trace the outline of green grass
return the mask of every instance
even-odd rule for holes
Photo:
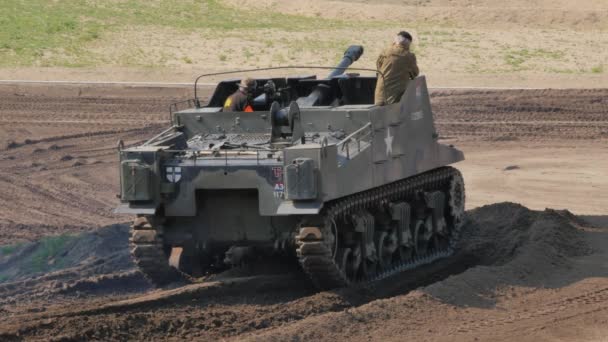
[[[62,261],[60,253],[64,250],[65,245],[76,237],[65,234],[60,236],[45,237],[39,241],[40,245],[30,259],[28,272],[35,273],[60,268],[62,267]],[[51,260],[55,260],[53,264],[50,264]]]
[[[560,68],[548,67],[543,69],[543,71],[550,73],[565,74],[579,74],[584,73],[579,69],[565,68]]]
[[[564,52],[560,51],[541,49],[534,49],[530,50],[526,49],[508,49],[504,54],[504,59],[505,63],[515,70],[521,70],[525,69],[524,64],[529,61],[533,59],[548,60],[562,60],[565,56]]]
[[[243,49],[242,53],[244,57],[248,60],[255,55],[254,54],[254,53],[249,50],[250,49],[244,48],[246,49]]]
[[[110,66],[155,68],[184,64],[199,67],[206,62],[198,52],[202,51],[216,64],[243,64],[263,66],[267,63],[278,64],[333,64],[341,59],[344,48],[353,43],[365,43],[366,56],[356,65],[372,67],[375,56],[391,40],[393,33],[403,28],[403,22],[376,20],[327,19],[316,15],[307,16],[229,7],[220,0],[147,0],[0,0],[0,67],[87,67]],[[421,63],[438,52],[462,54],[465,58],[455,66],[458,72],[467,71],[486,73],[538,70],[555,73],[570,72],[600,74],[605,72],[603,61],[586,59],[587,63],[579,66],[576,50],[562,50],[552,48],[531,48],[524,45],[510,45],[442,19],[407,22],[407,26],[416,29],[414,47]],[[483,43],[494,43],[498,51],[485,52]],[[497,62],[498,66],[482,69],[486,58]],[[147,36],[151,32],[167,39],[155,39],[148,45]],[[236,40],[251,43],[232,46],[223,42]],[[552,35],[552,31],[541,31],[546,35]],[[208,42],[203,48],[201,42]],[[535,47],[552,45],[542,44]]]
[[[199,29],[208,29],[220,35],[232,31],[248,32],[265,28],[287,32],[295,31],[304,32],[309,31],[313,28],[335,29],[339,28],[360,27],[361,23],[344,20],[332,20],[320,18],[258,11],[247,11],[227,7],[216,0],[145,1],[139,0],[131,0],[107,2],[103,0],[1,0],[0,5],[0,66],[24,66],[41,65],[84,66],[105,62],[86,47],[91,43],[101,38],[104,34],[135,26],[144,30],[148,27],[166,27],[190,32]],[[368,22],[363,25],[367,27],[382,25],[381,23]],[[126,60],[119,63],[128,65],[134,62]]]
[[[22,244],[15,244],[13,245],[8,245],[0,246],[0,256],[4,256],[13,254]]]
[[[53,271],[65,267],[69,262],[66,255],[70,243],[75,240],[78,236],[63,234],[65,235],[46,237],[42,238],[32,246],[31,242],[27,244],[33,249],[24,254],[20,255],[18,260],[14,259],[14,261],[19,263],[17,276],[31,275],[36,273]],[[16,243],[18,244],[0,246],[0,256],[9,256],[23,249],[26,243]],[[10,281],[16,274],[10,273],[6,274],[5,270],[0,270],[0,283]]]
[[[273,55],[273,61],[278,62],[278,63],[283,64],[287,62],[287,60],[283,54],[279,53]]]
[[[437,30],[422,30],[418,32],[418,40],[439,39],[443,39],[447,37],[455,35],[456,33],[455,31]]]

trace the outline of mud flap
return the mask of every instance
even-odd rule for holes
[[[136,206],[125,203],[118,205],[118,207],[114,209],[113,213],[117,214],[146,215],[154,215],[156,211],[156,205],[154,204],[146,205],[142,205]]]
[[[311,201],[283,201],[279,206],[277,210],[277,215],[315,215],[319,213],[323,206],[323,202]]]

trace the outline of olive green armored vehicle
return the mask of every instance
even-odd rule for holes
[[[190,103],[192,108],[171,113],[172,126],[140,146],[120,148],[121,203],[116,212],[137,215],[130,234],[131,253],[142,272],[155,284],[163,285],[178,279],[190,279],[248,263],[262,262],[270,258],[293,259],[294,268],[299,266],[319,289],[343,287],[353,283],[373,281],[451,255],[464,215],[464,183],[459,171],[447,165],[463,160],[463,153],[452,146],[439,144],[425,78],[420,76],[410,82],[399,103],[383,106],[374,106],[375,82],[382,82],[382,76],[364,76],[344,72],[364,52],[361,46],[350,46],[340,64],[324,80],[311,76],[257,78],[257,86],[253,93],[253,112],[223,112],[223,102],[237,89],[240,79],[225,80],[218,84],[207,104],[202,106],[197,96]]]

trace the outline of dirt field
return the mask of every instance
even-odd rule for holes
[[[146,339],[331,340],[348,338],[353,340],[514,341],[600,341],[608,339],[608,219],[606,215],[608,154],[608,90],[432,90],[432,102],[442,140],[463,149],[468,159],[457,166],[465,176],[469,212],[459,253],[452,259],[440,261],[409,274],[383,280],[369,286],[315,293],[302,275],[277,265],[256,276],[252,270],[242,269],[199,284],[152,290],[130,262],[127,247],[128,226],[121,224],[130,218],[113,214],[117,190],[116,144],[119,138],[132,145],[152,136],[166,125],[168,103],[190,97],[190,88],[0,86],[0,232],[0,313],[5,317],[0,325],[0,340],[103,340]],[[63,233],[83,233],[73,238]],[[571,211],[543,210],[547,207]]]
[[[413,34],[415,50],[422,73],[429,76],[430,86],[481,86],[561,88],[608,87],[608,2],[601,0],[516,0],[507,2],[499,0],[254,0],[182,0],[177,4],[143,1],[116,1],[90,0],[83,2],[33,0],[29,1],[5,0],[0,6],[0,12],[7,12],[0,41],[0,79],[34,80],[141,81],[189,82],[198,74],[229,70],[284,65],[335,65],[349,44],[362,44],[366,52],[355,66],[365,68],[375,67],[376,58],[398,31],[407,30]],[[37,22],[50,22],[47,28]]]

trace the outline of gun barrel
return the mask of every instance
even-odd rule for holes
[[[359,59],[362,54],[363,54],[364,50],[363,46],[357,45],[350,45],[344,53],[344,57],[336,67],[327,77],[328,79],[337,76],[341,75],[345,72],[346,68]]]

